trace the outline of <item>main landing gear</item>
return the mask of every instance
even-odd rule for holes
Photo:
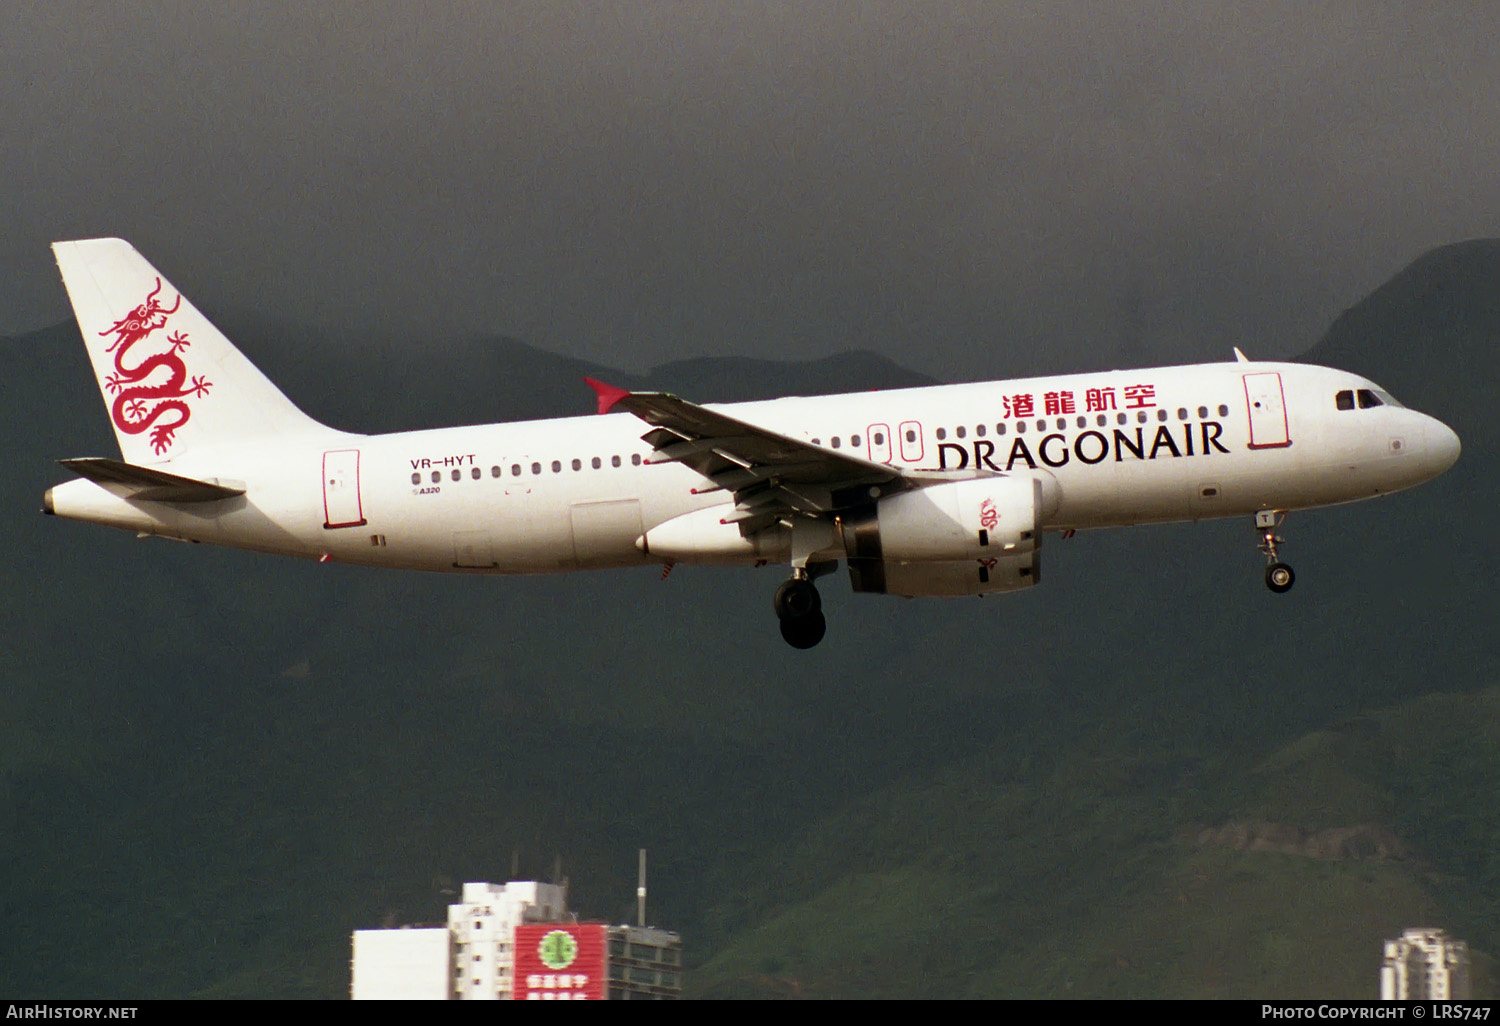
[[[819,643],[826,633],[826,621],[821,610],[821,598],[806,569],[794,568],[792,577],[783,583],[776,592],[774,605],[783,638],[792,646],[799,649],[809,649]]]
[[[1258,547],[1268,560],[1264,578],[1268,588],[1275,593],[1283,593],[1291,589],[1295,581],[1295,574],[1289,565],[1280,561],[1277,546],[1285,540],[1275,533],[1285,519],[1285,514],[1274,510],[1262,510],[1255,515],[1255,526],[1262,536]]]

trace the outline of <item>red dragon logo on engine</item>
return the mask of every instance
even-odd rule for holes
[[[187,369],[180,355],[191,344],[185,333],[173,332],[166,338],[167,350],[147,355],[132,365],[126,363],[127,355],[137,344],[165,328],[169,317],[180,308],[181,296],[167,309],[157,297],[163,287],[159,277],[154,289],[141,304],[99,335],[115,335],[105,352],[114,354],[114,373],[106,376],[105,385],[114,398],[111,408],[112,421],[121,432],[134,435],[150,430],[151,447],[159,455],[170,449],[175,434],[191,417],[191,409],[183,397],[207,395],[212,384],[203,376],[194,376],[189,382]],[[153,374],[157,377],[156,383],[145,383]],[[166,371],[164,380],[157,372]]]
[[[993,499],[985,498],[982,503],[980,509],[980,524],[986,530],[993,530],[997,527],[999,516]]]

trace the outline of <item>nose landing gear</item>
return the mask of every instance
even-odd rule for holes
[[[1258,547],[1268,560],[1264,578],[1268,588],[1274,593],[1284,593],[1292,587],[1295,581],[1295,573],[1289,565],[1280,561],[1277,546],[1285,540],[1275,532],[1285,520],[1285,514],[1274,510],[1264,510],[1257,513],[1255,519],[1255,526],[1261,534],[1261,540]]]
[[[798,649],[808,649],[818,644],[826,634],[826,621],[821,610],[821,598],[806,569],[794,568],[793,575],[778,588],[773,602],[780,624],[781,634],[787,643]]]

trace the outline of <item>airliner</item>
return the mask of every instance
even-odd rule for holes
[[[782,637],[799,650],[817,645],[827,631],[816,580],[845,565],[853,591],[903,596],[979,596],[1028,588],[1040,582],[1042,538],[1084,529],[1241,516],[1253,519],[1270,591],[1287,592],[1295,576],[1279,551],[1287,512],[1375,497],[1425,482],[1452,466],[1461,452],[1456,432],[1358,375],[1318,366],[1249,360],[1237,348],[1228,362],[701,406],[666,393],[630,391],[589,379],[597,412],[568,418],[369,435],[331,429],[304,414],[142,256],[123,239],[58,242],[52,246],[122,454],[59,461],[78,478],[46,490],[44,512],[159,537],[335,562],[442,572],[516,574],[682,563],[788,567],[773,602]]]

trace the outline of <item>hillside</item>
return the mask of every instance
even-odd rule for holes
[[[1162,761],[1145,759],[1124,736],[1095,745],[1084,763],[1076,750],[1055,757],[997,746],[982,756],[882,791],[823,821],[763,867],[743,915],[752,924],[696,973],[695,986],[710,996],[1147,997],[1373,998],[1381,941],[1410,925],[1440,923],[1476,944],[1476,994],[1494,994],[1496,925],[1491,841],[1500,819],[1487,798],[1500,783],[1500,687],[1473,694],[1431,696],[1357,716],[1256,757],[1225,757],[1206,749]],[[869,865],[847,866],[850,851],[878,853]]]

